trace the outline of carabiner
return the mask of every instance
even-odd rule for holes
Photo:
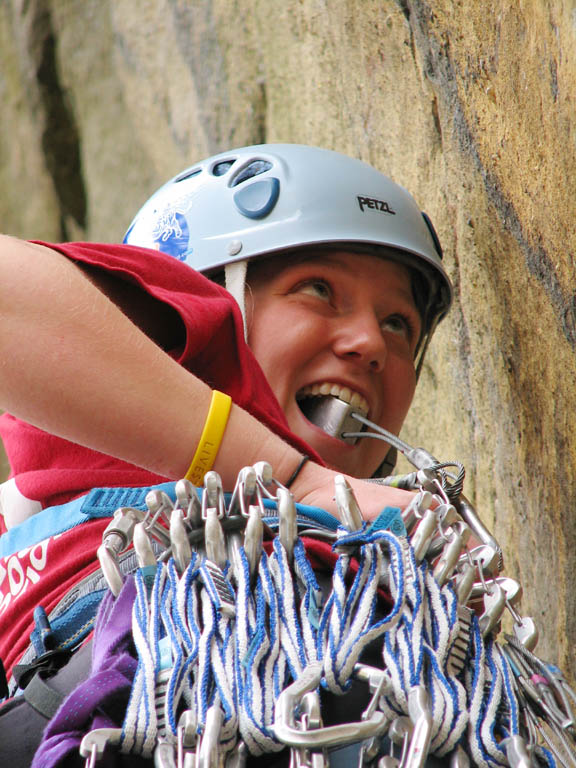
[[[520,735],[513,735],[501,741],[504,747],[509,764],[511,768],[537,768],[528,749],[526,741]]]
[[[258,478],[255,469],[251,466],[247,466],[240,471],[228,506],[227,515],[232,516],[240,514],[247,519],[250,505],[261,505],[261,500],[260,487],[258,483]]]
[[[437,512],[433,509],[429,508],[425,512],[416,529],[411,539],[411,544],[413,548],[416,560],[422,561],[425,557],[437,527],[438,521]]]
[[[148,510],[144,518],[147,529],[152,536],[157,539],[164,548],[168,547],[170,543],[167,529],[170,523],[170,515],[174,506],[170,498],[165,492],[153,488],[146,496],[145,502]]]
[[[461,553],[467,542],[470,535],[470,530],[466,524],[455,522],[452,527],[452,537],[442,552],[434,568],[433,574],[440,586],[444,585],[452,575],[455,568],[459,560]]]
[[[450,759],[450,768],[470,768],[470,760],[467,754],[461,746],[457,746],[451,754]]]
[[[382,735],[387,727],[388,721],[383,712],[376,711],[367,720],[330,726],[304,731],[298,729],[295,720],[295,712],[306,693],[316,690],[322,678],[322,664],[314,662],[306,667],[298,678],[279,695],[276,706],[274,723],[272,727],[277,739],[288,746],[309,749],[316,751],[333,746],[338,746],[360,742]]]
[[[110,745],[116,746],[120,744],[122,733],[122,729],[116,728],[100,728],[88,732],[83,738],[79,747],[80,755],[86,758],[85,768],[95,768],[96,764],[102,757],[107,746]]]
[[[133,542],[134,550],[135,550],[138,562],[140,568],[155,566],[157,563],[155,554],[153,549],[152,544],[144,523],[140,522],[134,527]]]
[[[251,581],[255,577],[261,557],[263,541],[263,522],[261,514],[260,507],[255,505],[250,505],[248,511],[248,519],[244,533],[244,548],[249,567],[249,572]]]
[[[479,625],[483,638],[495,630],[500,621],[506,606],[506,593],[502,587],[494,581],[484,596],[484,611],[479,619]]]
[[[175,493],[178,506],[183,510],[185,520],[193,529],[202,525],[202,506],[195,487],[188,479],[183,478],[177,481],[175,487]]]
[[[460,561],[457,574],[452,577],[452,582],[456,592],[457,599],[459,604],[463,605],[467,604],[474,588],[477,571],[476,567],[473,562],[464,562]]]
[[[420,685],[412,687],[408,696],[408,705],[409,713],[413,726],[413,732],[405,760],[401,764],[401,768],[423,768],[428,754],[433,722],[428,694],[424,686]]]
[[[170,537],[172,553],[177,570],[181,574],[185,571],[192,557],[192,551],[188,536],[188,531],[185,522],[184,512],[181,508],[177,507],[172,510],[170,521]]]
[[[428,490],[422,488],[414,497],[402,513],[403,521],[408,533],[411,534],[414,527],[421,518],[426,510],[429,509],[433,499],[433,494]]]
[[[359,506],[352,489],[346,478],[343,475],[339,474],[334,477],[335,499],[342,523],[352,532],[361,530],[364,520]]]
[[[289,563],[292,563],[293,559],[294,548],[298,537],[297,517],[297,513],[293,495],[288,489],[283,488],[279,488],[277,494],[277,501],[279,524],[279,539],[286,552]]]
[[[206,520],[206,509],[211,508],[216,509],[218,518],[223,518],[225,514],[225,502],[223,488],[221,479],[217,472],[213,471],[208,471],[204,478],[204,489],[202,497],[202,518]]]
[[[224,720],[224,713],[218,703],[214,704],[207,709],[205,724],[202,735],[201,734],[196,759],[196,768],[222,768],[224,762],[224,758],[219,749],[219,740]]]

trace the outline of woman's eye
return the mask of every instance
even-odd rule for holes
[[[413,334],[413,329],[411,321],[408,318],[401,315],[393,315],[388,317],[383,321],[382,326],[383,331],[387,331],[399,335],[403,335],[410,339]]]
[[[331,291],[329,286],[325,281],[314,279],[301,283],[298,289],[299,292],[328,301],[331,299]]]

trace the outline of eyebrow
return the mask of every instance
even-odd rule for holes
[[[347,263],[334,258],[331,254],[311,254],[303,256],[296,261],[293,262],[293,266],[300,266],[316,262],[322,265],[340,267],[349,272],[353,272],[353,266]]]

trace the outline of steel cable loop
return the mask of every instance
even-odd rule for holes
[[[458,498],[462,492],[466,471],[462,463],[455,460],[435,463],[428,468],[433,472],[438,472],[442,478],[442,488],[450,500],[452,502]],[[457,467],[458,471],[456,475],[453,473],[442,471],[449,467]],[[448,478],[453,481],[449,484]]]

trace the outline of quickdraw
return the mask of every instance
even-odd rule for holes
[[[320,523],[297,508],[289,491],[274,480],[268,464],[242,469],[231,497],[225,497],[218,474],[208,472],[201,495],[188,481],[178,481],[175,504],[159,490],[149,493],[147,513],[121,508],[105,533],[99,556],[113,592],[118,593],[124,579],[117,558],[132,542],[138,561],[132,629],[139,663],[122,728],[90,731],[79,748],[87,766],[95,766],[107,746],[153,758],[157,767],[244,766],[247,757],[291,749],[291,766],[329,766],[332,751],[357,744],[357,764],[382,768],[420,768],[429,755],[449,759],[451,766],[576,766],[575,695],[558,669],[533,655],[538,636],[533,620],[519,614],[520,584],[502,574],[502,550],[462,494],[463,470],[454,478],[433,456],[395,440],[416,466],[416,472],[384,481],[417,491],[406,512],[387,508],[373,524],[365,523],[351,489],[342,476],[336,478],[335,495],[342,523],[326,514]],[[355,722],[324,723],[322,702],[325,695],[345,696],[356,679],[370,690],[366,707]],[[323,593],[308,559],[302,536],[330,541],[337,556],[329,591]],[[365,664],[362,654],[375,641],[381,644],[380,666]],[[513,617],[513,634],[499,638],[501,618],[507,609]],[[391,606],[383,613],[380,598],[383,588],[391,595]],[[471,536],[481,543],[469,547]],[[265,536],[273,540],[263,549]]]

